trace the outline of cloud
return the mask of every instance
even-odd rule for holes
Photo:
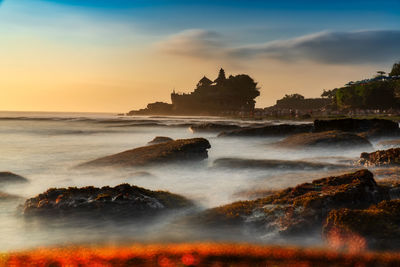
[[[213,57],[217,56],[220,52],[224,51],[224,47],[225,45],[222,36],[216,32],[212,31],[208,31],[199,29],[193,29],[191,30],[187,30],[171,36],[167,38],[167,39],[156,44],[158,50],[164,53],[182,56],[191,57],[201,57],[199,58]]]
[[[400,58],[400,31],[394,30],[385,30],[345,32],[321,32],[286,40],[278,40],[260,44],[254,44],[243,46],[230,46],[224,40],[220,34],[202,30],[196,30],[194,31],[185,31],[176,35],[172,36],[160,44],[164,52],[171,53],[178,55],[204,58],[205,57],[216,56],[239,60],[255,58],[276,59],[285,62],[304,60],[327,64],[359,64],[385,62],[392,62]]]

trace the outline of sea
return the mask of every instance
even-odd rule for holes
[[[94,186],[116,186],[123,182],[153,190],[163,190],[182,195],[194,201],[200,210],[216,207],[237,201],[252,198],[252,192],[282,189],[348,170],[299,170],[276,168],[264,169],[242,168],[222,168],[214,166],[214,161],[221,158],[295,160],[340,164],[356,160],[364,150],[355,148],[347,150],[335,150],[321,149],[309,151],[299,150],[284,151],[273,145],[284,137],[218,137],[218,132],[194,132],[190,130],[190,125],[208,122],[218,124],[246,126],[258,126],[288,123],[306,123],[280,120],[253,120],[206,117],[182,116],[178,117],[160,116],[119,116],[115,114],[97,113],[14,112],[0,112],[0,171],[10,171],[28,179],[29,183],[0,185],[0,192],[16,195],[21,198],[8,201],[0,201],[0,251],[10,251],[50,246],[137,242],[150,242],[225,241],[239,242],[300,244],[322,246],[322,242],[318,236],[296,240],[284,240],[266,236],[249,236],[245,238],[236,234],[194,235],[189,231],[165,230],[168,224],[179,219],[180,213],[155,223],[143,225],[131,224],[116,225],[108,222],[84,222],[74,225],[58,221],[56,223],[27,220],[22,214],[22,206],[26,199],[33,197],[51,188]],[[79,164],[104,156],[147,145],[155,136],[165,136],[177,139],[205,137],[212,144],[206,160],[195,162],[183,162],[167,165],[124,169],[78,170],[73,168]]]

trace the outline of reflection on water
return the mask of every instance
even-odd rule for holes
[[[188,125],[205,121],[246,126],[256,122],[197,117],[118,117],[106,114],[38,113],[22,113],[2,112],[0,116],[0,171],[11,171],[29,179],[31,183],[2,186],[1,191],[22,196],[21,200],[0,203],[0,250],[18,249],[41,245],[89,242],[146,241],[186,240],[195,236],[180,228],[166,233],[167,224],[177,219],[177,215],[160,220],[153,224],[139,225],[132,224],[110,225],[105,222],[85,222],[78,225],[46,224],[39,221],[28,221],[19,216],[18,207],[26,198],[32,197],[52,187],[86,186],[91,185],[99,187],[107,185],[113,186],[123,183],[128,183],[154,190],[167,190],[195,200],[199,207],[203,209],[229,203],[243,198],[243,194],[237,193],[258,189],[280,189],[317,178],[338,173],[344,170],[326,171],[297,171],[281,169],[244,169],[214,168],[212,162],[218,158],[231,157],[257,159],[305,160],[313,162],[325,162],[336,164],[341,164],[357,157],[363,151],[355,149],[346,152],[327,150],[299,151],[281,151],[270,145],[281,138],[217,138],[217,133],[193,133],[188,130]],[[156,136],[166,136],[176,139],[180,138],[205,137],[210,141],[212,147],[209,151],[209,158],[203,162],[174,164],[160,167],[138,167],[127,170],[73,170],[74,165],[103,156],[145,145]],[[211,239],[235,240],[235,236],[207,235]],[[278,121],[257,121],[260,125],[264,123],[283,123]],[[258,239],[253,242],[263,242]]]

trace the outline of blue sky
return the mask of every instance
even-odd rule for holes
[[[19,108],[17,101],[19,95],[28,93],[42,98],[52,92],[61,97],[28,109],[63,110],[77,110],[83,105],[97,111],[122,111],[126,109],[142,107],[148,102],[158,100],[169,101],[169,94],[172,88],[183,91],[190,91],[198,78],[205,74],[211,76],[221,67],[225,67],[228,73],[250,73],[262,86],[261,96],[257,102],[258,106],[272,105],[283,94],[296,92],[312,97],[318,96],[322,90],[340,86],[348,81],[371,77],[378,68],[387,71],[394,62],[400,60],[400,16],[400,0],[378,1],[328,1],[190,0],[2,0],[0,7],[0,69],[8,73],[8,82],[0,81],[0,87],[10,87],[9,93],[0,96],[4,101],[3,106]],[[82,102],[77,106],[68,105],[72,98],[87,99],[91,92],[101,93],[96,88],[100,88],[104,99],[97,102]],[[118,97],[120,93],[128,94],[131,99]],[[21,68],[28,72],[21,81]],[[156,81],[150,78],[154,73],[158,76]]]

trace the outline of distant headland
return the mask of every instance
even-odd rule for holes
[[[247,114],[255,111],[255,98],[260,95],[259,89],[256,82],[248,75],[242,74],[226,78],[225,71],[221,68],[217,78],[213,81],[205,76],[198,82],[196,87],[192,93],[176,93],[175,90],[171,93],[171,98],[172,104],[162,102],[148,103],[147,108],[136,111],[129,112],[128,115],[141,115],[156,114],[179,115],[230,115]]]
[[[358,115],[391,114],[400,115],[400,62],[396,62],[390,72],[378,71],[375,77],[358,81],[350,81],[342,87],[323,91],[320,98],[306,98],[299,94],[286,95],[281,99],[277,100],[276,105],[264,108],[255,108],[256,99],[260,94],[260,90],[253,78],[246,74],[230,75],[227,79],[224,69],[220,69],[218,76],[215,80],[211,80],[205,76],[198,82],[193,92],[189,93],[176,93],[175,89],[171,94],[171,104],[163,102],[157,102],[151,103],[144,109],[130,111],[127,115],[203,115],[245,117],[305,118],[319,116]]]

